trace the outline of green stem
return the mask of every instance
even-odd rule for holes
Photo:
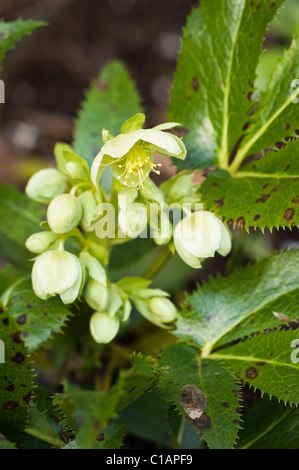
[[[154,261],[146,270],[142,276],[146,279],[153,279],[158,272],[170,258],[172,254],[168,246],[166,246],[164,250],[158,256]]]

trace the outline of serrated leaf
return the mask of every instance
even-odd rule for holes
[[[210,358],[223,361],[240,379],[257,389],[261,390],[262,394],[266,393],[271,397],[273,395],[285,403],[298,404],[299,400],[299,364],[292,361],[291,354],[294,348],[292,341],[297,340],[299,344],[299,334],[297,328],[296,330],[280,331],[279,330],[269,333],[265,333],[238,343],[211,355]]]
[[[232,226],[245,227],[248,231],[249,227],[259,227],[263,232],[266,227],[271,230],[275,227],[286,227],[299,226],[299,162],[298,158],[299,140],[289,143],[279,151],[267,153],[264,157],[244,167],[239,172],[232,176],[224,170],[219,170],[209,174],[206,180],[201,186],[200,190],[206,209],[210,210],[227,222]]]
[[[129,370],[121,371],[120,376],[123,383],[123,393],[119,400],[116,408],[117,412],[121,411],[131,403],[143,395],[148,391],[153,389],[158,382],[159,374],[148,361],[147,359],[140,354],[135,354],[133,357],[133,365]]]
[[[64,413],[67,424],[77,433],[78,444],[79,448],[91,448],[95,441],[97,436],[106,426],[111,419],[115,417],[116,413],[116,407],[122,393],[122,382],[120,379],[111,389],[104,391],[93,391],[80,389],[74,386],[68,380],[63,380],[64,389],[64,393],[56,396],[53,403]]]
[[[255,71],[261,51],[263,38],[267,25],[272,19],[278,7],[282,4],[282,0],[276,2],[255,0],[202,0],[198,9],[193,9],[185,27],[182,45],[171,95],[169,114],[170,119],[179,121],[190,130],[184,141],[188,150],[188,157],[183,164],[185,168],[203,168],[219,163],[223,168],[227,165],[229,156],[243,132],[243,128],[248,120],[247,111],[252,107],[251,94],[253,90],[255,78]]]
[[[10,49],[14,48],[15,44],[25,36],[29,34],[38,28],[46,25],[45,22],[30,20],[23,20],[19,19],[11,22],[0,22],[0,71],[3,59],[5,55]]]
[[[30,353],[34,352],[46,341],[51,337],[53,333],[61,332],[62,328],[66,323],[71,314],[67,306],[62,303],[59,298],[51,298],[45,301],[38,298],[33,292],[30,279],[23,282],[14,289],[9,299],[8,308],[9,316],[15,320],[21,333],[21,337],[24,341]]]
[[[299,250],[294,250],[274,255],[259,262],[254,265],[235,270],[227,277],[212,278],[208,283],[201,286],[191,295],[187,296],[186,305],[179,316],[177,324],[177,330],[173,332],[178,337],[191,342],[209,352],[215,345],[222,345],[228,342],[268,328],[274,328],[285,323],[277,317],[272,312],[280,312],[290,316],[290,320],[295,320],[299,318],[298,294],[299,284],[298,270],[299,256]]]
[[[65,444],[58,435],[48,422],[47,418],[45,413],[40,413],[37,406],[33,406],[28,423],[25,430],[27,434],[42,440],[51,444],[56,447],[61,448]]]
[[[119,449],[122,447],[122,443],[125,433],[126,426],[121,424],[116,423],[105,428],[99,437],[100,440],[95,442],[92,447],[92,449],[108,449],[110,450],[115,449]],[[64,449],[80,449],[77,439],[71,441],[62,448]]]
[[[2,184],[0,187],[0,231],[6,235],[10,239],[23,246],[27,238],[35,232],[41,231],[39,225],[45,217],[45,209],[40,205],[30,200],[26,195],[22,194],[15,188],[8,185]],[[30,257],[30,253],[28,251],[28,258]]]
[[[4,342],[5,350],[5,362],[0,364],[0,433],[5,435],[8,439],[17,440],[20,435],[23,431],[27,420],[28,405],[32,397],[33,388],[32,381],[32,372],[28,356],[17,325],[12,318],[9,317],[8,313],[1,303],[0,308],[0,339]]]
[[[207,402],[207,406],[199,419],[190,420],[211,449],[219,449],[232,448],[235,443],[240,422],[240,418],[238,410],[239,403],[238,385],[233,375],[219,362],[217,363],[207,359],[200,361],[195,349],[183,343],[169,345],[164,351],[158,365],[161,369],[161,377],[159,385],[159,389],[165,399],[175,404],[180,413],[189,418],[187,414],[181,406],[181,399],[185,385],[193,385],[202,391],[206,396]]]
[[[236,156],[236,160],[240,163],[248,155],[256,153],[261,153],[267,148],[275,148],[276,142],[285,142],[286,137],[296,137],[296,129],[298,128],[299,108],[295,102],[294,89],[291,88],[291,82],[299,76],[299,37],[293,39],[293,40],[289,49],[285,53],[283,59],[278,61],[276,68],[271,79],[268,84],[267,89],[262,95],[259,106],[253,117],[244,139]]]
[[[299,446],[299,410],[295,406],[291,407],[287,407],[280,403],[274,398],[270,400],[266,396],[261,399],[256,397],[253,402],[244,409],[244,422],[242,425],[242,429],[239,434],[238,445],[237,447],[241,449],[297,449]]]
[[[139,97],[134,84],[127,70],[123,64],[119,62],[112,62],[104,68],[100,75],[92,84],[86,95],[82,108],[79,112],[74,135],[74,148],[75,152],[86,160],[90,166],[92,161],[103,145],[102,136],[102,128],[108,129],[112,135],[116,135],[120,132],[122,123],[134,115],[142,111]]]

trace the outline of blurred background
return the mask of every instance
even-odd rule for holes
[[[0,77],[6,83],[6,103],[0,105],[0,182],[13,184],[23,189],[29,177],[39,169],[54,164],[53,148],[57,141],[71,142],[76,114],[91,80],[97,76],[101,68],[109,61],[119,58],[126,64],[140,92],[147,117],[147,127],[165,121],[170,88],[178,54],[182,29],[192,6],[199,3],[192,0],[0,0],[0,17],[5,21],[11,21],[18,18],[44,20],[49,25],[39,29],[18,43],[17,47],[7,55]],[[264,45],[265,50],[258,71],[256,85],[259,90],[263,90],[275,61],[289,45],[293,34],[299,33],[299,0],[287,0],[266,34]],[[265,256],[275,249],[284,249],[298,244],[298,231],[282,231],[264,236],[256,232],[247,238],[240,229],[236,234],[235,247],[241,247],[245,259],[254,259]],[[158,183],[176,171],[170,162],[162,167],[163,172]],[[221,258],[214,265],[217,271],[222,264]],[[236,251],[236,259],[244,260]],[[231,261],[231,270],[236,265]]]
[[[192,5],[199,3],[191,0],[4,0],[0,0],[0,18],[7,22],[22,17],[48,21],[48,26],[35,31],[31,37],[23,39],[14,50],[8,53],[1,76],[6,85],[6,103],[0,106],[0,180],[22,186],[34,171],[53,162],[53,148],[56,141],[71,142],[76,112],[91,81],[108,61],[118,59],[124,61],[135,81],[142,97],[147,117],[147,125],[151,126],[164,120],[171,83],[180,44],[181,31]],[[265,45],[269,52],[265,54],[259,69],[258,87],[263,88],[270,70],[277,57],[290,42],[293,33],[299,32],[299,0],[287,0],[283,9],[267,33]],[[171,170],[165,168],[166,173]]]

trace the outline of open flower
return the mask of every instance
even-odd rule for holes
[[[143,114],[139,113],[124,123],[122,127],[122,133],[106,142],[96,157],[92,165],[91,172],[92,181],[96,187],[101,176],[105,168],[110,165],[112,173],[120,182],[128,187],[137,188],[141,186],[151,171],[161,173],[155,168],[160,165],[153,162],[153,151],[163,155],[176,157],[184,160],[186,153],[186,149],[181,139],[174,135],[163,131],[179,125],[178,123],[166,123],[151,129],[141,129],[145,119]],[[105,140],[106,131],[104,131],[103,135]]]
[[[32,284],[35,294],[42,299],[45,300],[52,296],[60,295],[61,299],[64,304],[69,304],[74,302],[78,296],[82,286],[83,276],[83,270],[79,259],[74,255],[65,251],[49,251],[39,256],[38,256],[33,266],[32,275]]]
[[[231,251],[231,236],[227,226],[222,223],[212,212],[204,211],[198,211],[189,215],[180,221],[176,226],[174,232],[174,242],[176,250],[185,263],[194,268],[201,268],[201,259],[215,256],[216,251],[224,257]]]

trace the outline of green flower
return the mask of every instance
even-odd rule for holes
[[[198,211],[189,215],[180,221],[176,226],[174,232],[174,244],[177,252],[186,264],[194,268],[201,268],[201,259],[215,256],[216,251],[224,257],[231,251],[231,235],[227,227],[212,212],[204,211]]]
[[[95,312],[92,316],[90,320],[90,331],[93,338],[97,343],[107,344],[115,337],[118,332],[120,326],[120,322],[118,316],[111,316],[105,312]]]
[[[39,256],[38,256],[33,266],[32,275],[32,284],[35,294],[39,297],[44,300],[56,295],[60,295],[61,299],[64,304],[69,304],[74,302],[79,295],[83,282],[83,270],[79,260],[75,255],[65,251],[49,251]]]
[[[74,196],[70,194],[61,194],[52,200],[48,207],[47,216],[48,223],[52,231],[57,234],[62,234],[67,233],[77,226],[80,221],[82,215],[82,211],[80,203],[78,199]]]
[[[46,168],[48,169],[43,169],[35,173],[29,180],[25,189],[27,196],[31,199],[37,202],[47,204],[54,198],[60,194],[64,193],[66,186],[66,182],[64,176],[56,169],[50,168]]]
[[[127,121],[122,126],[122,133],[113,138],[104,130],[103,134],[104,138],[109,139],[102,148],[96,157],[92,165],[91,172],[91,177],[96,188],[99,180],[105,168],[110,165],[112,173],[120,182],[128,187],[139,188],[152,171],[161,173],[155,168],[160,165],[153,162],[153,151],[165,156],[172,156],[177,158],[184,159],[186,155],[186,149],[181,139],[174,135],[163,131],[181,125],[177,123],[166,123],[155,127],[151,129],[141,129],[146,117],[142,114],[138,114]]]

